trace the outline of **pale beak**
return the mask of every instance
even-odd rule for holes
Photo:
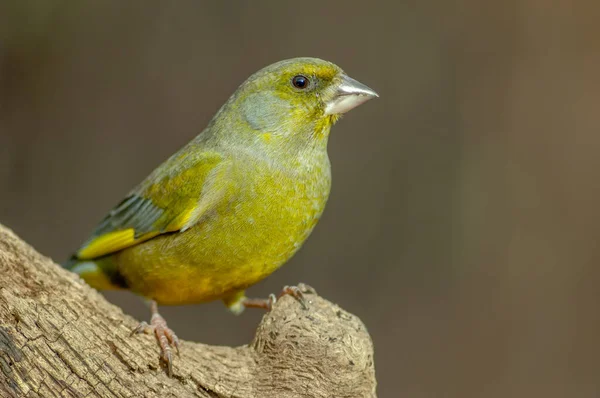
[[[342,75],[342,81],[337,87],[334,97],[326,103],[325,111],[325,115],[341,114],[345,113],[369,100],[379,96],[376,92],[367,86],[351,78],[346,75]]]

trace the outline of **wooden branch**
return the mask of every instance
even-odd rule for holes
[[[309,296],[309,308],[305,310],[291,297],[283,297],[260,323],[254,339],[249,345],[235,348],[183,342],[181,356],[174,361],[174,378],[169,378],[159,360],[158,348],[153,336],[143,335],[130,337],[130,332],[138,323],[69,272],[64,270],[23,242],[10,231],[0,225],[0,397],[254,397],[258,398],[315,397],[376,397],[372,342],[362,322],[356,317],[318,296]]]

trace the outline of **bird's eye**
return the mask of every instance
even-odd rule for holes
[[[304,89],[308,87],[309,83],[309,79],[307,77],[300,75],[296,75],[298,76],[293,77],[292,82],[293,86],[299,89]]]

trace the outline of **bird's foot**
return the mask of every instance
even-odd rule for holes
[[[316,290],[310,286],[303,283],[299,283],[298,285],[294,286],[284,286],[284,287],[278,297],[279,298],[285,295],[289,295],[297,299],[300,303],[304,309],[307,309],[305,294],[316,294]]]
[[[278,296],[271,294],[265,299],[256,299],[244,298],[242,303],[245,308],[261,308],[270,312],[278,299],[285,295],[290,295],[298,300],[304,309],[307,309],[305,294],[316,294],[316,290],[313,288],[303,283],[300,283],[296,286],[284,286],[284,287]]]
[[[161,358],[167,366],[169,376],[173,375],[172,368],[173,359],[172,352],[172,347],[174,347],[179,355],[180,351],[180,345],[179,340],[175,333],[167,325],[166,321],[158,312],[156,304],[157,303],[151,302],[152,314],[150,324],[146,322],[142,322],[132,331],[131,335],[143,333],[154,334],[161,349]]]

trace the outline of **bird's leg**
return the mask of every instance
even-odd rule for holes
[[[180,345],[179,340],[175,333],[168,327],[164,318],[159,314],[157,304],[154,300],[150,302],[151,312],[151,319],[150,324],[142,322],[133,330],[131,334],[148,333],[148,334],[153,333],[154,334],[161,349],[161,358],[167,365],[169,376],[172,376],[172,350],[171,346],[175,347],[179,356]]]
[[[269,294],[268,298],[249,298],[245,297],[241,302],[244,308],[259,308],[264,309],[271,312],[273,306],[277,300],[277,297],[273,294]]]
[[[300,283],[296,286],[284,286],[284,287],[278,296],[271,294],[265,299],[254,299],[243,297],[240,303],[246,308],[260,308],[268,310],[266,311],[271,311],[273,306],[279,298],[285,295],[290,295],[298,300],[304,309],[307,309],[306,303],[305,294],[316,294],[315,289],[303,283]]]

